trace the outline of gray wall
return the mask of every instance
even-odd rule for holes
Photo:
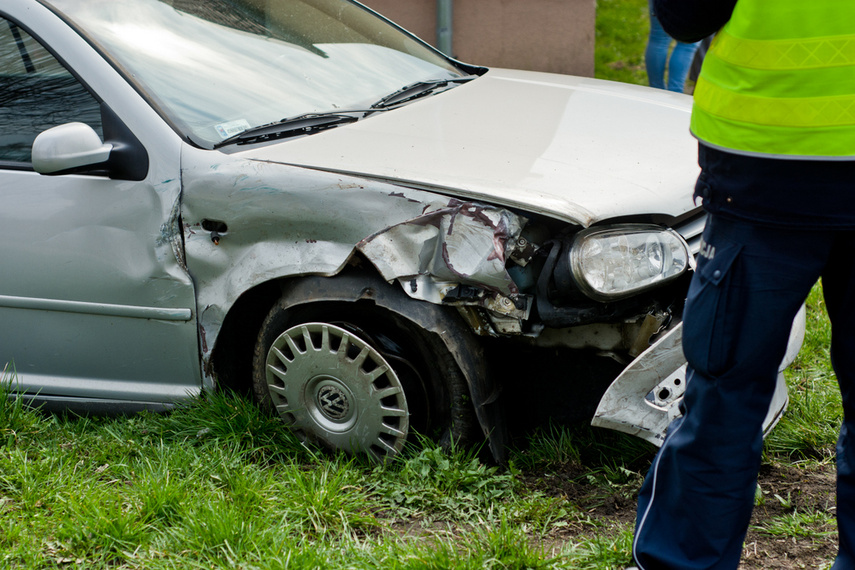
[[[453,18],[452,55],[463,62],[488,66],[514,68],[588,76],[594,74],[595,0],[453,0]],[[360,0],[365,4],[432,44],[436,45],[436,30],[437,0]]]

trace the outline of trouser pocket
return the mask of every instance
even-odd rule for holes
[[[731,273],[743,246],[729,241],[714,233],[709,226],[701,243],[701,249],[698,260],[698,266],[689,288],[684,314],[683,333],[683,349],[689,364],[698,371],[708,375],[717,375],[728,368],[731,354],[728,349],[730,329],[728,323],[738,318],[739,308],[733,303],[733,292],[729,287]]]

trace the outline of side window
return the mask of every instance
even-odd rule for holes
[[[89,92],[39,43],[13,22],[0,18],[0,162],[31,163],[31,148],[36,135],[51,127],[70,122],[83,122],[90,125],[103,139],[99,104]]]

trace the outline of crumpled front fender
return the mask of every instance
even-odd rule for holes
[[[185,148],[182,164],[183,189],[181,210],[187,268],[196,286],[201,351],[206,370],[225,318],[240,296],[264,283],[306,275],[337,275],[359,251],[389,281],[397,280],[409,297],[441,305],[445,293],[457,286],[470,285],[495,296],[515,295],[516,286],[504,266],[510,248],[515,244],[526,219],[500,207],[464,201],[444,195],[385,182],[218,154],[214,163],[209,152]]]
[[[400,279],[410,297],[441,304],[445,291],[462,284],[469,284],[508,296],[515,296],[520,292],[505,268],[508,244],[513,245],[520,235],[525,219],[504,209],[471,202],[451,201],[448,206],[384,229],[361,241],[357,247],[377,268],[386,280]]]

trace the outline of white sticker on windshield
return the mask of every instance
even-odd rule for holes
[[[216,125],[215,128],[219,134],[223,139],[236,135],[250,128],[250,124],[244,119],[241,119]]]

